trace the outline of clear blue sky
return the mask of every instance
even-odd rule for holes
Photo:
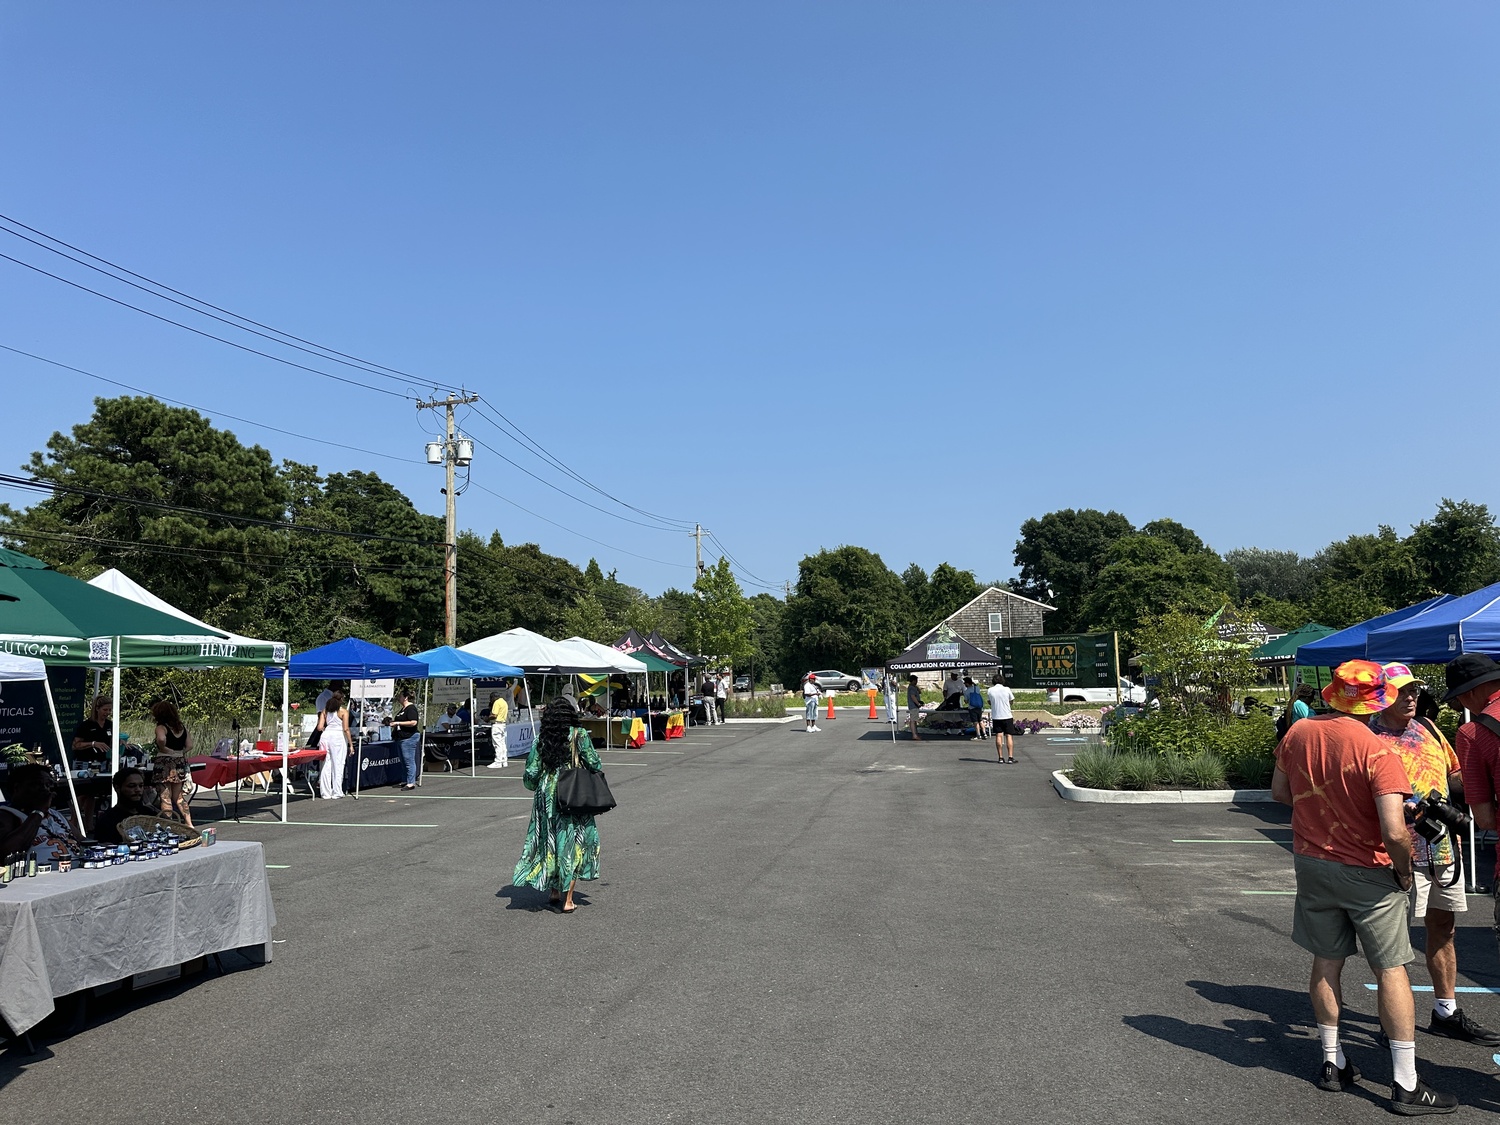
[[[637,506],[710,527],[751,572],[779,585],[806,552],[847,542],[875,548],[893,568],[949,560],[986,578],[1009,575],[1020,521],[1061,506],[1116,507],[1138,522],[1173,516],[1223,550],[1247,544],[1311,552],[1336,536],[1423,519],[1442,495],[1500,502],[1486,435],[1497,410],[1500,7],[1490,3],[740,3],[570,3],[9,4],[0,16],[0,212],[155,278],[300,336],[482,394],[580,472]],[[215,410],[416,459],[426,436],[411,405],[235,353],[0,260],[0,341]],[[0,352],[6,472],[113,389]],[[654,559],[691,563],[690,537],[627,525],[562,498],[480,449],[474,479],[571,529]],[[472,489],[462,500],[462,524],[606,567],[654,593],[692,573],[589,543]],[[325,469],[373,468],[438,513],[440,470],[321,447],[226,420],[242,438]],[[0,250],[96,286],[88,272],[1,235]],[[476,418],[471,432],[538,473],[558,478]]]

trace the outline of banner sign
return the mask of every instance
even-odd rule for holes
[[[60,763],[61,759],[42,681],[0,681],[0,747],[20,743],[29,749],[41,748],[49,761]],[[87,706],[87,671],[80,667],[48,667],[47,673],[64,739],[70,739],[71,732],[84,719]]]
[[[1115,688],[1118,683],[1118,669],[1116,665],[1116,639],[1113,633],[1007,638],[995,638],[1005,682],[1013,688]]]
[[[926,658],[930,661],[959,660],[961,655],[961,649],[958,641],[937,641],[926,644]]]

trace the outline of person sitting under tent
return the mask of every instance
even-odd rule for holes
[[[0,858],[16,852],[30,853],[33,849],[39,863],[50,863],[60,851],[77,851],[80,845],[78,835],[65,812],[52,806],[57,790],[57,780],[50,767],[31,762],[12,769],[7,784],[7,801],[0,804]]]
[[[93,837],[103,843],[118,844],[125,842],[119,832],[120,822],[128,817],[141,816],[160,818],[161,810],[144,802],[146,787],[144,773],[138,768],[124,767],[113,776],[112,784],[118,799],[115,805],[97,816],[94,824]]]

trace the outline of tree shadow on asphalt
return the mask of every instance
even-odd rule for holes
[[[1265,1018],[1225,1019],[1220,1025],[1192,1023],[1176,1017],[1150,1014],[1123,1017],[1123,1024],[1171,1045],[1209,1055],[1242,1069],[1264,1069],[1313,1082],[1321,1055],[1306,993],[1263,985],[1225,985],[1203,981],[1188,981],[1188,985],[1210,1002],[1260,1013]],[[1388,1106],[1391,1059],[1382,1039],[1378,1017],[1345,1008],[1341,1024],[1346,1054],[1364,1074],[1362,1082],[1348,1092],[1384,1108]],[[1491,1072],[1444,1065],[1423,1058],[1425,1034],[1418,1037],[1418,1068],[1420,1076],[1437,1089],[1457,1095],[1463,1105],[1500,1110],[1500,1088]],[[1475,1054],[1475,1066],[1488,1067],[1486,1051]]]

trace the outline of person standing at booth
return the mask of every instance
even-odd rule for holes
[[[489,764],[489,768],[505,768],[508,764],[508,749],[506,743],[506,730],[509,711],[509,706],[503,694],[497,692],[491,694],[489,710],[489,716],[491,724],[491,737],[495,756],[493,761]]]
[[[318,747],[326,753],[319,781],[320,796],[330,800],[342,797],[347,754],[352,741],[349,724],[349,716],[341,693],[335,691],[330,693],[324,712],[320,713],[317,724],[319,734]]]
[[[421,734],[419,713],[409,690],[403,690],[398,697],[402,708],[391,723],[392,737],[398,740],[405,771],[405,779],[402,789],[415,790],[418,771],[418,760],[421,750]]]

